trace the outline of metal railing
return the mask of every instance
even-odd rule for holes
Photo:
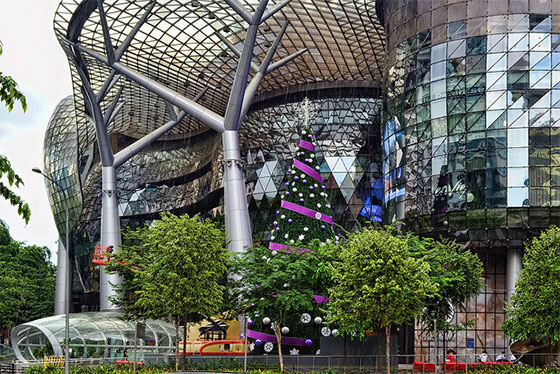
[[[327,356],[315,355],[288,355],[284,357],[284,368],[291,371],[308,372],[330,369],[342,373],[386,373],[386,359],[384,355],[331,355]],[[430,373],[437,372],[467,373],[480,364],[477,354],[470,354],[466,355],[455,355],[453,360],[457,363],[463,363],[467,365],[456,365],[452,368],[444,367],[441,360],[436,364],[428,355],[423,360],[421,355],[398,355],[390,356],[390,360],[392,372],[405,373]],[[544,354],[527,354],[511,363],[501,363],[499,364],[512,365],[541,366],[555,360],[556,355]],[[44,364],[44,360],[38,360],[27,362],[16,362],[4,364],[0,364],[0,374],[25,374],[25,370],[31,366]],[[70,366],[76,365],[94,367],[109,363],[113,363],[120,358],[81,358],[70,360]],[[277,355],[248,356],[250,367],[254,364],[268,367],[279,366],[279,360]],[[188,356],[186,359],[193,363],[220,359],[239,360],[239,366],[243,368],[243,356]],[[162,355],[143,357],[147,365],[164,362],[174,362],[174,355]],[[413,365],[412,362],[423,362],[435,364],[430,366],[435,370],[428,370],[423,366]]]

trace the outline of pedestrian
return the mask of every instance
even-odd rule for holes
[[[454,356],[456,353],[452,346],[447,351],[447,358],[446,360],[450,362],[455,362],[454,357]]]

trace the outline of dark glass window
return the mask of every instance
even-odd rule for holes
[[[473,37],[467,38],[467,42],[466,51],[467,55],[481,55],[485,53],[486,53],[486,36],[475,36],[477,37]]]

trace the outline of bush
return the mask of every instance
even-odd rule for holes
[[[243,361],[233,359],[226,358],[222,359],[204,360],[198,362],[191,359],[187,359],[186,364],[186,371],[202,371],[239,372],[243,372]],[[131,365],[102,365],[93,368],[75,365],[70,370],[71,374],[131,374],[133,369]],[[255,374],[283,374],[296,373],[287,371],[281,372],[277,366],[273,365],[267,365],[263,363],[248,361],[248,372],[255,372]],[[159,374],[173,372],[175,368],[174,364],[164,363],[160,363],[136,368],[137,374]],[[50,365],[45,366],[39,365],[35,365],[27,369],[25,374],[63,374],[65,369]],[[333,369],[313,372],[315,374],[338,374]],[[554,373],[544,373],[548,374]]]

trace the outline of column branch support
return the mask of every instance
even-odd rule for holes
[[[130,45],[132,41],[140,29],[142,25],[146,22],[148,18],[156,4],[153,0],[148,6],[145,13],[142,16],[128,36],[127,36],[122,45],[117,48],[115,55],[116,61],[120,61],[121,58]]]
[[[283,2],[278,4],[273,7],[263,15],[260,21],[260,23],[263,23],[264,22],[275,14],[291,2],[293,0],[287,0]]]
[[[248,23],[252,25],[253,19],[249,12],[247,12],[245,8],[236,0],[225,0],[226,3],[240,16]]]
[[[106,16],[103,4],[103,0],[97,0],[97,4],[100,16],[100,20],[102,28],[104,39],[105,48],[108,58],[110,65],[115,61],[115,52],[112,43]]]
[[[242,52],[237,49],[227,38],[218,32],[216,34],[221,41],[225,44],[230,51],[234,53],[237,57],[241,57],[242,53]],[[259,69],[258,65],[251,61],[250,66],[252,73],[256,73]]]

